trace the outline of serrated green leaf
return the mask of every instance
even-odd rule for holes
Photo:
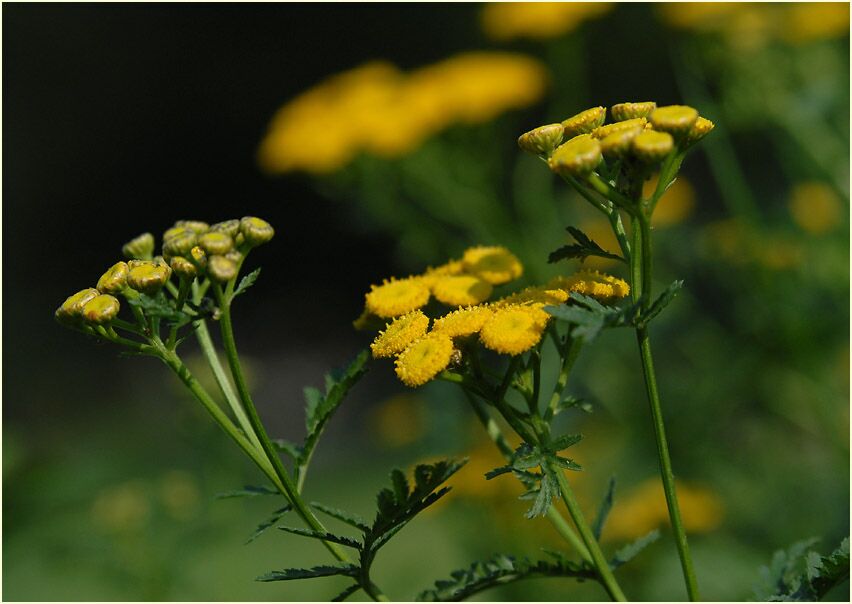
[[[606,494],[600,505],[595,519],[592,526],[592,530],[597,540],[600,540],[604,525],[613,504],[616,480],[614,476],[610,478]]]
[[[770,567],[760,567],[761,582],[754,589],[757,599],[768,601],[815,601],[823,599],[832,589],[849,578],[849,541],[846,537],[837,549],[827,556],[821,556],[813,551],[807,551],[817,540],[811,539],[798,542],[786,550],[775,551]]]
[[[576,444],[581,441],[583,437],[582,434],[567,434],[561,436],[554,440],[548,448],[552,451],[555,452],[561,451]]]
[[[542,458],[538,453],[518,457],[512,461],[512,469],[519,470],[528,470],[540,466]]]
[[[309,433],[315,429],[318,422],[317,414],[317,410],[323,401],[323,393],[317,388],[309,386],[303,388],[303,393],[306,405],[305,410],[305,414],[306,428]]]
[[[399,501],[405,501],[408,496],[410,489],[406,476],[400,469],[394,469],[391,473],[391,479],[396,500]]]
[[[498,476],[512,471],[513,467],[508,465],[506,466],[502,466],[491,470],[485,473],[486,480],[490,480]]]
[[[176,309],[162,293],[152,296],[141,293],[136,297],[127,299],[128,304],[140,308],[148,317],[156,317],[164,320],[171,324],[181,326],[190,322],[192,318],[186,313]]]
[[[359,550],[362,548],[362,544],[351,538],[330,533],[306,528],[281,526],[277,529],[297,535],[336,543]]]
[[[548,255],[548,263],[554,263],[564,259],[579,259],[581,263],[589,256],[594,256],[624,261],[624,258],[619,255],[608,252],[599,245],[579,229],[569,226],[567,229],[577,243],[563,246]]]
[[[294,461],[301,459],[302,451],[301,446],[284,439],[275,439],[271,441],[277,451],[284,453]]]
[[[292,505],[288,504],[274,511],[268,519],[259,525],[254,532],[246,542],[247,545],[252,542],[260,536],[260,535],[277,522],[288,512],[292,509]]]
[[[318,502],[311,502],[310,505],[316,509],[326,514],[360,530],[365,532],[369,530],[369,527],[364,519],[354,513],[327,506]]]
[[[263,495],[276,495],[281,496],[280,492],[269,487],[263,486],[257,486],[247,485],[240,489],[219,493],[213,496],[217,499],[221,499],[243,497],[253,497]]]
[[[668,286],[664,291],[650,306],[647,311],[641,314],[639,321],[641,326],[646,325],[664,309],[676,296],[682,288],[684,283],[683,280],[677,280]]]
[[[251,272],[245,275],[240,281],[233,293],[232,298],[237,296],[243,293],[250,287],[255,283],[261,271],[261,267],[259,267]]]
[[[655,529],[644,536],[621,548],[616,552],[610,563],[610,567],[614,569],[630,561],[646,547],[658,539],[660,535],[659,530]]]
[[[333,602],[342,602],[346,600],[350,596],[357,592],[362,587],[357,583],[356,583],[343,590],[343,591],[330,600]]]
[[[526,518],[531,519],[546,514],[552,503],[552,499],[558,492],[558,486],[554,478],[548,473],[543,476],[540,482],[540,486],[535,500],[531,508],[525,514]]]
[[[555,463],[562,468],[571,470],[576,471],[581,471],[583,467],[571,459],[558,456],[554,456],[549,458]]]
[[[272,571],[256,578],[256,581],[265,582],[294,580],[342,575],[347,576],[357,576],[359,568],[352,564],[336,566],[326,565],[317,566],[309,569],[292,568],[279,571]]]

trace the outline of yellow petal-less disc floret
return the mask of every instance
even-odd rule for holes
[[[621,121],[620,121],[598,127],[591,133],[593,137],[601,140],[614,133],[624,130],[633,129],[637,127],[645,129],[649,121],[644,117],[640,117]]]
[[[633,154],[645,163],[652,164],[663,160],[671,151],[674,147],[674,139],[670,133],[652,130],[645,130],[632,139],[631,146]]]
[[[503,284],[518,278],[523,274],[523,267],[519,259],[506,248],[499,246],[479,246],[467,249],[464,253],[462,260],[465,272],[474,274],[493,285]]]
[[[556,173],[565,176],[581,176],[587,174],[596,168],[602,159],[600,142],[588,134],[582,134],[573,138],[556,149],[548,161],[549,168]]]
[[[432,289],[436,298],[443,303],[450,306],[468,306],[478,304],[488,299],[494,289],[490,283],[473,275],[458,275],[440,278],[434,284]]]
[[[606,157],[622,157],[626,155],[631,148],[631,144],[634,138],[644,131],[642,127],[637,126],[629,128],[615,131],[603,138],[600,143],[602,154]]]
[[[93,298],[82,307],[82,315],[86,322],[100,325],[108,323],[118,314],[120,307],[119,301],[114,297],[108,294],[103,294]]]
[[[395,371],[399,379],[409,387],[418,387],[431,380],[449,364],[454,350],[452,339],[444,333],[438,332],[428,334],[409,345],[398,357],[395,363]]]
[[[487,320],[493,315],[493,311],[485,306],[471,306],[471,307],[459,309],[435,320],[432,331],[443,333],[451,337],[459,337],[468,336],[479,332]]]
[[[581,112],[563,121],[562,124],[564,131],[564,139],[570,139],[581,134],[589,133],[603,124],[606,116],[606,108],[599,106]]]
[[[562,124],[558,123],[538,127],[521,135],[518,140],[519,147],[523,150],[534,155],[548,155],[562,142],[564,130]]]
[[[153,262],[136,265],[130,265],[127,278],[127,284],[132,288],[143,293],[151,295],[155,294],[160,291],[165,284],[169,279],[171,272],[170,267]]]
[[[646,102],[632,102],[620,103],[612,106],[610,110],[610,115],[615,122],[638,118],[647,118],[656,107],[656,102],[652,101]]]
[[[371,291],[365,295],[365,308],[380,318],[393,318],[407,313],[422,307],[429,301],[430,293],[428,286],[423,279],[414,277],[387,280],[381,285],[373,285]]]
[[[580,271],[570,276],[560,276],[553,279],[547,285],[551,287],[561,289],[567,292],[575,292],[594,297],[603,301],[626,297],[630,291],[629,285],[623,280],[613,276],[595,271]]]
[[[414,341],[425,335],[429,325],[429,319],[421,310],[415,310],[396,319],[387,325],[385,330],[380,332],[371,345],[371,350],[374,358],[383,358],[396,355],[403,351]]]
[[[464,263],[460,260],[452,260],[437,267],[430,267],[420,276],[426,285],[431,289],[437,281],[446,276],[450,276],[459,275],[465,272]]]
[[[715,126],[713,122],[703,117],[699,116],[689,131],[686,137],[686,142],[689,144],[694,144],[703,138],[713,130]]]
[[[128,267],[127,263],[120,261],[108,269],[98,280],[96,288],[102,293],[120,293],[126,286],[127,281]]]
[[[138,236],[127,243],[122,247],[122,251],[125,256],[130,259],[150,259],[153,253],[155,246],[154,236],[150,233],[146,232]]]
[[[692,107],[683,105],[671,105],[669,106],[659,107],[652,112],[649,119],[655,129],[677,135],[688,133],[698,118],[698,111]]]
[[[86,303],[87,303],[101,294],[96,288],[87,288],[79,291],[66,299],[60,307],[56,310],[55,315],[58,320],[70,322],[82,316],[82,310]]]
[[[480,332],[480,339],[485,347],[502,354],[518,355],[532,348],[540,341],[549,317],[547,313],[535,307],[518,305],[510,305],[496,311],[492,317],[485,323]]]

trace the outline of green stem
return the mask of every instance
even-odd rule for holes
[[[606,182],[595,172],[590,172],[585,178],[587,183],[598,193],[621,207],[625,210],[632,214],[637,211],[633,202],[618,191],[617,189]]]
[[[233,279],[224,294],[218,284],[214,289],[220,309],[220,324],[223,342],[228,361],[236,386],[252,427],[259,438],[264,452],[269,459],[294,509],[310,528],[317,531],[328,532],[304,502],[299,494],[295,484],[286,470],[263,425],[251,397],[238,356],[231,322],[230,305],[230,298],[233,291]],[[350,562],[349,558],[336,543],[322,541],[327,548],[339,561]]]
[[[555,415],[557,406],[561,399],[565,389],[572,369],[582,347],[582,341],[578,339],[573,339],[568,334],[565,349],[563,352],[563,364],[561,369],[548,406],[545,419],[549,419]]]
[[[556,477],[559,487],[561,496],[580,534],[588,549],[603,584],[608,593],[613,600],[621,602],[627,601],[626,597],[615,579],[610,566],[603,554],[591,529],[586,522],[579,505],[561,468],[549,466],[548,469],[551,474]]]
[[[650,404],[660,467],[660,472],[668,509],[688,595],[691,601],[700,599],[696,577],[676,494],[674,478],[651,351],[650,339],[646,326],[636,330],[648,400]],[[643,300],[644,309],[648,307],[651,293],[652,263],[651,237],[649,220],[644,214],[633,222],[635,261],[631,263],[633,295],[634,301]]]

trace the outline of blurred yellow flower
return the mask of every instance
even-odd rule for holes
[[[797,225],[810,234],[819,235],[835,229],[839,226],[842,219],[843,208],[839,197],[832,188],[821,182],[813,181],[800,183],[794,186],[790,194],[789,207],[793,220]]]
[[[693,211],[695,204],[695,192],[693,187],[685,177],[679,176],[676,180],[660,199],[655,209],[652,219],[652,226],[657,227],[665,227],[677,224],[684,221]],[[658,181],[658,175],[645,182],[643,193],[645,197],[650,196],[656,188]]]
[[[372,62],[331,77],[293,99],[277,111],[259,148],[258,159],[262,169],[273,174],[299,170],[317,174],[329,173],[341,169],[359,153],[366,151],[382,157],[397,157],[414,151],[427,138],[456,123],[476,124],[489,121],[505,111],[524,107],[540,100],[547,84],[547,71],[538,61],[522,55],[498,52],[467,52],[407,73],[386,62]]]
[[[98,527],[106,532],[123,533],[139,531],[147,524],[151,512],[148,492],[145,485],[138,481],[130,481],[103,489],[96,498],[91,509],[92,520]]]
[[[622,497],[616,496],[615,503],[605,525],[603,537],[609,540],[627,540],[641,537],[656,528],[668,525],[669,521],[664,492],[660,481],[655,478],[643,482],[633,488]],[[700,486],[688,485],[678,481],[676,487],[683,522],[686,530],[691,533],[705,533],[714,530],[720,526],[724,515],[724,507],[720,498],[710,489]]]
[[[842,37],[849,33],[850,15],[850,6],[848,2],[815,2],[813,3],[792,3],[785,5],[786,12],[781,31],[781,35],[790,42],[796,44],[825,39],[830,39]]]
[[[451,337],[468,336],[479,332],[484,324],[493,314],[492,310],[485,306],[471,306],[471,307],[459,309],[435,320],[432,331],[437,332],[441,332]]]
[[[390,447],[401,447],[417,441],[424,434],[427,417],[427,410],[422,400],[418,397],[410,393],[406,393],[393,396],[380,404],[372,410],[370,418],[374,432],[383,444]]]
[[[551,38],[576,29],[583,21],[603,15],[613,8],[612,3],[592,2],[507,2],[505,3],[489,3],[482,9],[481,20],[483,29],[488,36],[496,40],[505,40],[519,37],[538,38]]]
[[[462,260],[465,270],[494,285],[503,284],[519,278],[523,272],[523,266],[516,256],[504,247],[498,246],[478,246],[467,249],[464,253]]]
[[[177,520],[186,521],[192,518],[196,512],[201,502],[201,494],[195,478],[189,472],[173,470],[163,476],[160,484],[159,493],[160,499],[169,515]]]
[[[461,306],[476,305],[489,298],[493,290],[492,285],[478,276],[464,274],[462,275],[442,277],[434,283],[432,290],[436,298],[443,303],[450,306]]]

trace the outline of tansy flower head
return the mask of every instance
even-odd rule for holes
[[[484,324],[492,315],[494,312],[485,306],[473,306],[467,308],[459,309],[435,320],[432,330],[432,332],[440,332],[452,337],[468,336],[479,332]]]
[[[225,256],[213,255],[208,257],[207,273],[212,280],[221,283],[225,283],[236,277],[238,272],[238,267],[235,261]]]
[[[647,119],[643,117],[635,118],[616,122],[595,128],[591,133],[593,137],[602,140],[613,133],[638,127],[644,129],[648,123]]]
[[[206,222],[194,220],[179,220],[175,222],[175,227],[182,227],[190,230],[198,235],[205,233],[209,230],[210,226]]]
[[[511,305],[497,310],[481,329],[480,338],[484,346],[499,353],[513,355],[518,355],[532,348],[540,341],[550,315],[540,309],[529,306]]]
[[[169,266],[152,262],[136,265],[130,265],[127,278],[127,283],[131,288],[149,295],[153,295],[160,291],[170,277],[171,271]]]
[[[555,286],[549,286],[528,287],[505,298],[496,302],[494,305],[499,308],[514,305],[557,305],[567,301],[568,297],[567,292]]]
[[[562,142],[564,130],[562,124],[558,123],[538,127],[520,136],[518,140],[519,147],[523,150],[534,155],[548,155]]]
[[[120,261],[108,269],[98,280],[96,288],[102,293],[120,293],[126,286],[127,281],[128,267],[127,263]]]
[[[634,102],[620,103],[612,106],[610,112],[612,119],[616,121],[624,121],[629,119],[642,118],[647,118],[656,107],[656,102],[650,101],[648,102]]]
[[[643,131],[642,127],[637,126],[620,130],[613,132],[602,139],[600,143],[602,154],[607,157],[622,157],[630,150],[633,139]]]
[[[371,345],[372,354],[374,358],[381,358],[393,356],[400,353],[414,341],[424,336],[429,324],[429,319],[421,310],[415,310],[396,319],[387,325],[385,330],[379,333]]]
[[[407,313],[426,305],[430,296],[430,291],[423,279],[415,277],[410,278],[385,280],[383,284],[378,286],[373,285],[371,291],[365,295],[365,305],[367,310],[382,318],[393,318]]]
[[[641,161],[651,164],[661,161],[674,148],[674,140],[672,136],[666,132],[662,132],[653,130],[645,130],[632,139],[631,147],[633,152]]]
[[[460,260],[452,260],[437,267],[427,269],[421,277],[426,285],[431,289],[440,278],[447,276],[459,275],[465,272],[465,268],[463,262]]]
[[[87,322],[97,324],[103,324],[108,323],[118,314],[120,307],[119,301],[114,297],[108,294],[102,294],[93,298],[82,307],[82,313],[83,317]]]
[[[616,277],[595,271],[580,271],[568,277],[560,276],[553,279],[549,282],[549,286],[571,292],[575,292],[594,297],[603,301],[615,298],[624,298],[630,293],[630,287],[626,282]]]
[[[226,255],[233,247],[234,243],[232,237],[226,233],[217,231],[213,231],[201,235],[198,239],[198,244],[207,254],[214,255]]]
[[[446,334],[439,332],[433,332],[417,340],[408,346],[398,357],[395,363],[395,371],[400,380],[409,387],[418,387],[433,379],[436,375],[447,367],[452,357],[454,349],[452,339]]]
[[[595,169],[602,159],[600,143],[589,134],[582,134],[573,138],[556,149],[548,162],[550,169],[560,175],[580,176],[588,173]]]
[[[698,111],[692,107],[681,105],[671,105],[669,106],[659,107],[652,112],[649,119],[655,129],[675,134],[687,134],[698,119]]]
[[[91,300],[100,295],[100,292],[94,288],[86,288],[68,297],[56,311],[54,316],[61,321],[70,322],[77,318],[81,317],[83,307]]]
[[[450,306],[467,306],[479,304],[487,299],[491,294],[493,289],[491,284],[484,280],[472,275],[444,276],[435,282],[432,289],[436,298],[443,303]]]
[[[686,142],[689,144],[694,144],[703,138],[713,130],[715,126],[713,122],[703,117],[699,116],[690,129],[686,137]]]
[[[496,246],[478,246],[466,250],[462,259],[465,271],[473,274],[494,285],[502,284],[519,278],[523,272],[523,266],[516,256],[504,247]]]
[[[606,108],[599,106],[581,112],[563,121],[562,123],[565,139],[570,139],[582,134],[590,133],[603,124],[606,116]]]
[[[150,233],[143,233],[127,243],[122,247],[122,251],[125,256],[130,259],[150,259],[153,253],[155,246],[154,236]]]

